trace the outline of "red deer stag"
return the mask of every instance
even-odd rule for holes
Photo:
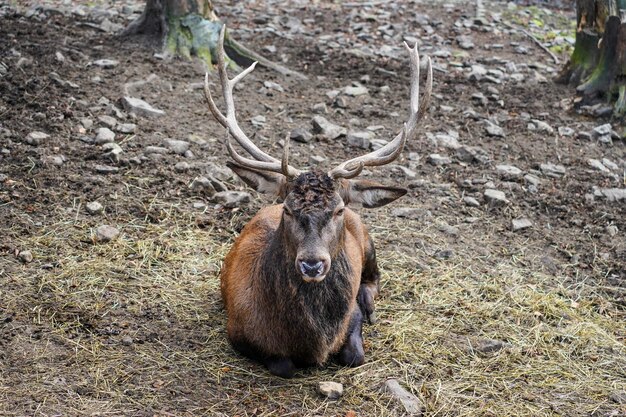
[[[374,319],[374,299],[379,293],[379,275],[373,243],[358,215],[346,206],[350,203],[360,203],[367,208],[380,207],[406,194],[405,188],[389,187],[371,181],[353,180],[364,168],[388,164],[398,157],[407,141],[416,136],[417,128],[429,105],[432,87],[432,67],[428,59],[426,89],[420,103],[419,96],[419,56],[416,47],[412,49],[405,45],[410,55],[411,75],[410,115],[401,132],[389,143],[376,151],[347,161],[328,172],[301,172],[288,164],[289,142],[287,137],[281,161],[259,149],[242,131],[236,119],[232,87],[254,69],[255,63],[231,80],[227,77],[223,46],[224,29],[221,30],[217,57],[218,69],[226,111],[226,116],[218,109],[210,93],[207,74],[205,78],[205,93],[211,113],[236,141],[252,158],[244,157],[236,151],[227,135],[227,148],[234,162],[226,163],[245,183],[260,192],[274,194],[284,203],[261,209],[245,227],[225,259],[221,275],[221,291],[228,317],[227,328],[228,337],[234,348],[243,354],[264,363],[272,374],[287,378],[292,377],[298,367],[323,364],[330,355],[336,355],[341,365],[358,366],[364,362],[362,321]]]

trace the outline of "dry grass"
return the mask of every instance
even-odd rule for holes
[[[195,228],[193,215],[178,213],[174,207],[163,207],[164,218],[157,224],[129,220],[116,223],[123,230],[119,239],[109,244],[92,244],[91,224],[81,219],[49,225],[36,235],[16,243],[19,247],[32,249],[37,259],[26,266],[8,259],[0,288],[1,312],[12,317],[0,334],[5,356],[0,382],[0,415],[344,415],[352,409],[362,416],[401,415],[403,410],[379,388],[387,378],[394,377],[423,400],[427,416],[461,416],[624,415],[625,407],[609,400],[610,394],[626,390],[626,364],[624,314],[611,301],[583,284],[574,289],[562,278],[536,273],[505,262],[459,256],[447,261],[428,260],[422,251],[412,255],[390,251],[393,239],[438,242],[437,235],[415,223],[401,233],[407,222],[390,222],[386,228],[373,228],[383,271],[382,296],[378,304],[378,323],[365,328],[367,363],[358,369],[345,369],[332,364],[323,369],[304,370],[291,382],[272,377],[260,366],[236,355],[226,343],[217,272],[231,240],[224,230]],[[338,402],[323,401],[313,388],[320,379],[343,382],[346,395]],[[491,340],[503,342],[501,348],[485,353],[485,342]]]

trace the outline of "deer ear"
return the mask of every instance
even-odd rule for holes
[[[249,186],[258,192],[280,197],[282,199],[286,198],[287,184],[286,178],[282,175],[270,172],[262,171],[256,171],[228,160],[227,166],[242,180]]]
[[[373,181],[363,180],[342,180],[340,186],[340,194],[345,204],[355,203],[359,203],[368,208],[374,208],[383,206],[392,202],[406,194],[408,190],[398,187],[389,187]]]

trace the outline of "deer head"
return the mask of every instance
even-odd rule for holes
[[[259,149],[245,134],[239,126],[236,118],[233,94],[233,87],[256,67],[254,63],[231,80],[227,77],[223,45],[225,27],[221,28],[217,56],[217,65],[226,111],[225,115],[217,108],[210,91],[207,72],[205,79],[205,95],[211,112],[218,122],[227,129],[226,146],[233,161],[226,163],[244,182],[259,192],[276,195],[283,200],[281,227],[286,250],[296,269],[306,282],[318,282],[324,279],[336,254],[341,250],[345,232],[344,221],[345,206],[350,203],[359,203],[368,208],[379,207],[389,203],[404,195],[407,191],[403,188],[386,186],[373,181],[355,180],[365,167],[381,166],[392,162],[399,156],[407,141],[415,137],[419,123],[425,115],[429,105],[432,88],[432,70],[430,58],[427,62],[427,72],[426,89],[420,101],[419,92],[420,63],[417,45],[413,48],[404,43],[410,57],[411,71],[411,94],[409,119],[395,138],[390,142],[376,151],[348,160],[327,172],[303,172],[289,165],[289,136],[286,137],[282,158],[278,160]],[[251,157],[241,156],[231,142],[230,135]]]

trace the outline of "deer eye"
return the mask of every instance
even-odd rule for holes
[[[291,217],[293,216],[293,214],[290,210],[285,207],[284,206],[283,212],[286,216]]]
[[[339,217],[343,215],[345,210],[346,209],[342,208],[340,209],[335,212],[335,216]]]

